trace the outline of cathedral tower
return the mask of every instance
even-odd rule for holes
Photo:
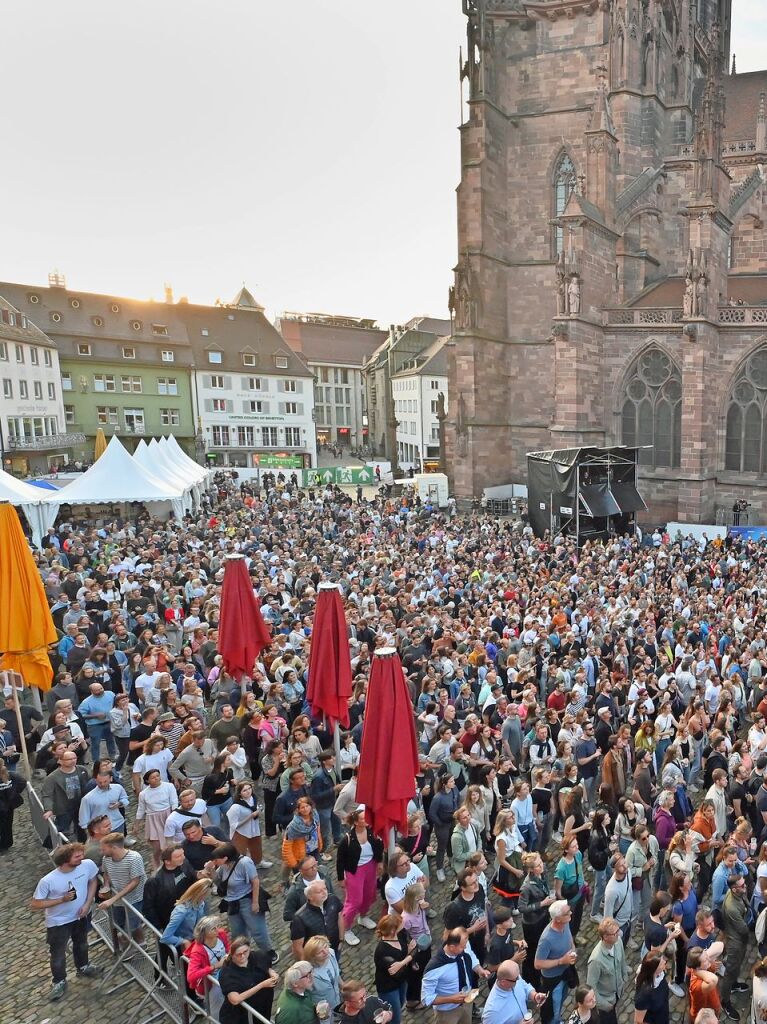
[[[461,73],[468,99],[466,120],[461,126],[462,177],[458,190],[458,253],[453,294],[455,329],[450,348],[447,460],[456,495],[468,499],[492,483],[526,479],[526,452],[565,444],[606,443],[614,438],[611,407],[595,368],[605,358],[604,308],[629,302],[653,282],[684,273],[693,219],[679,214],[690,198],[692,163],[679,150],[695,145],[696,112],[706,80],[712,33],[720,20],[719,51],[728,56],[730,0],[563,0],[461,0],[467,20],[467,58]],[[727,192],[727,183],[709,162],[700,171],[711,178],[713,191]],[[667,179],[669,161],[678,161],[679,195],[671,194]],[[721,245],[702,240],[718,265]],[[706,194],[721,213],[723,199]],[[674,215],[668,217],[663,204],[673,205]]]

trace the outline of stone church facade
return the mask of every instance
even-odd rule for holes
[[[449,404],[445,452],[456,496],[467,499],[495,483],[525,480],[527,451],[588,445],[643,445],[640,488],[650,507],[648,520],[713,521],[739,497],[753,503],[756,522],[767,522],[767,71],[738,75],[730,62],[731,0],[491,0],[462,0],[468,27],[468,54],[462,73],[468,92],[468,116],[461,128],[462,176],[458,191],[459,258],[450,299],[455,328],[449,346]]]

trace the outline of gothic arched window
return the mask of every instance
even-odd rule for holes
[[[575,168],[569,156],[565,153],[561,157],[556,166],[553,179],[554,187],[554,217],[560,217],[564,212],[570,197],[575,189],[576,179]],[[564,233],[562,227],[556,226],[554,236],[554,255],[557,256],[564,249]]]
[[[652,347],[638,357],[627,377],[622,406],[622,443],[639,447],[638,460],[644,466],[678,468],[681,460],[681,374],[675,363],[661,349]]]
[[[767,346],[759,349],[748,358],[735,377],[727,412],[726,423],[725,469],[763,474],[767,471]]]

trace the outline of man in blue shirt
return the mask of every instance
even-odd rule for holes
[[[79,705],[78,712],[84,720],[88,728],[88,733],[91,740],[91,754],[94,761],[100,760],[102,740],[106,742],[107,752],[114,760],[118,755],[116,744],[111,732],[110,723],[110,713],[115,703],[115,694],[111,691],[106,691],[101,683],[96,682],[89,686],[90,694]]]
[[[521,1024],[530,1005],[540,1007],[547,998],[545,993],[537,993],[531,985],[521,978],[519,964],[510,958],[500,964],[496,976],[496,982],[485,1004],[482,1014],[482,1024]]]
[[[728,878],[739,875],[747,878],[748,868],[738,858],[737,849],[733,846],[726,846],[722,853],[722,857],[712,876],[712,906],[715,922],[721,928],[721,908],[728,891]]]
[[[576,962],[575,944],[570,930],[571,908],[566,900],[557,900],[549,907],[550,923],[543,931],[535,953],[534,968],[541,972],[543,992],[550,993],[551,998],[541,1005],[541,1024],[561,1024],[561,1011],[568,987],[564,977]]]
[[[439,1024],[471,1024],[472,1014],[471,1001],[466,1002],[466,997],[472,990],[474,982],[474,973],[485,979],[490,973],[482,968],[468,943],[468,934],[465,929],[457,928],[448,932],[443,946],[426,966],[422,982],[422,1002],[427,1006],[433,1007]]]

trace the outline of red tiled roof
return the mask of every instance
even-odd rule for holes
[[[724,86],[726,102],[724,139],[728,142],[755,139],[760,96],[762,92],[767,93],[767,70],[726,76],[724,77]]]
[[[328,325],[281,318],[280,329],[283,339],[295,351],[300,352],[309,363],[320,361],[342,366],[362,366],[364,361],[387,338],[387,332],[383,330]]]
[[[728,298],[749,306],[767,304],[767,275],[731,275],[728,279]],[[642,294],[632,305],[636,307],[681,307],[683,302],[684,288],[684,279],[680,277],[671,277],[662,281]]]

